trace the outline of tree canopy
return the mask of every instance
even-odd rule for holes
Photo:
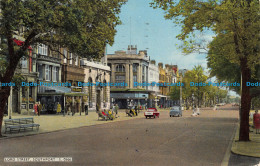
[[[21,58],[28,55],[28,51],[31,47],[43,44],[48,46],[51,51],[56,53],[62,55],[59,48],[68,48],[70,52],[74,53],[84,58],[93,59],[98,59],[103,55],[106,44],[113,44],[116,31],[115,27],[121,23],[118,16],[121,7],[125,2],[125,0],[43,0],[0,0],[0,65],[4,65],[0,69],[0,83],[8,83],[12,81],[15,74],[15,70]],[[0,128],[1,130],[4,108],[8,97],[10,93],[10,86],[0,87]],[[19,39],[19,44],[14,40]],[[13,79],[18,81],[21,79]]]
[[[166,11],[165,18],[167,19],[171,19],[176,23],[182,26],[182,32],[176,37],[184,42],[184,44],[182,48],[184,52],[189,53],[200,48],[200,44],[196,45],[196,32],[201,32],[209,29],[213,31],[216,37],[209,47],[209,49],[218,50],[218,53],[214,54],[220,55],[232,64],[236,64],[239,65],[242,78],[241,110],[240,130],[239,139],[241,141],[249,141],[249,118],[248,118],[251,102],[250,87],[246,86],[246,82],[250,81],[255,72],[256,66],[260,64],[259,43],[260,45],[259,30],[260,21],[259,16],[259,0],[188,0],[155,0],[150,4],[155,8],[161,8]]]

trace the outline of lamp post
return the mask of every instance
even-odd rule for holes
[[[182,76],[181,74],[180,81],[181,79],[180,92],[180,104],[181,110],[183,110],[182,107]]]
[[[193,109],[193,115],[195,113],[194,100],[194,93],[192,93],[192,103],[193,107],[192,105]]]

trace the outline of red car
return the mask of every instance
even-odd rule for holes
[[[160,114],[157,110],[156,108],[148,108],[148,111],[144,112],[144,116],[147,118],[150,117],[148,118],[154,117],[152,118],[157,118],[155,117],[159,118],[159,114]]]

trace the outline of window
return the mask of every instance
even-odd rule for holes
[[[58,83],[59,79],[59,67],[56,67],[56,80]]]
[[[46,65],[45,68],[45,80],[50,81],[51,79],[51,67],[48,65]]]
[[[33,97],[33,87],[31,86],[29,86],[29,97]],[[31,82],[30,81],[30,83],[31,83]]]
[[[72,60],[73,56],[71,52],[70,55],[70,60],[69,64],[72,65]]]
[[[42,44],[38,46],[38,54],[45,55],[47,56],[48,48],[46,45]]]
[[[138,64],[133,64],[133,72],[137,72]]]
[[[125,72],[125,67],[122,65],[117,65],[116,68],[116,72]]]
[[[133,85],[135,81],[136,83],[137,81],[137,75],[133,75]]]
[[[56,82],[57,80],[57,73],[55,72],[57,72],[56,68],[58,67],[53,67],[53,81]]]
[[[27,67],[27,60],[24,56],[22,59],[21,57],[21,68],[26,69]]]
[[[75,61],[75,65],[78,66],[78,56],[76,56]]]
[[[43,79],[43,66],[42,65],[38,65],[39,79]]]
[[[123,76],[119,75],[121,76],[116,76],[116,82],[119,83],[125,82],[125,76]]]
[[[67,63],[67,50],[65,49],[63,50],[64,58],[64,63]]]
[[[26,90],[24,86],[22,88],[22,97],[25,98],[26,96]]]

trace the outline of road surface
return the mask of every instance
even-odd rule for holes
[[[0,140],[0,165],[56,165],[65,165],[110,166],[120,165],[125,166],[143,166],[147,165],[152,166],[157,166],[161,165],[166,166],[191,166],[217,166],[221,165],[225,155],[233,133],[238,121],[238,111],[228,109],[219,111],[205,110],[201,110],[201,115],[197,117],[191,117],[191,111],[185,111],[182,117],[175,117],[169,118],[169,111],[161,111],[160,118],[154,119],[147,119],[143,118],[131,120],[73,129],[31,136],[8,139]],[[28,163],[16,163],[4,162],[4,157],[72,157],[73,161],[66,163],[62,162]],[[138,115],[143,117],[143,114]]]

